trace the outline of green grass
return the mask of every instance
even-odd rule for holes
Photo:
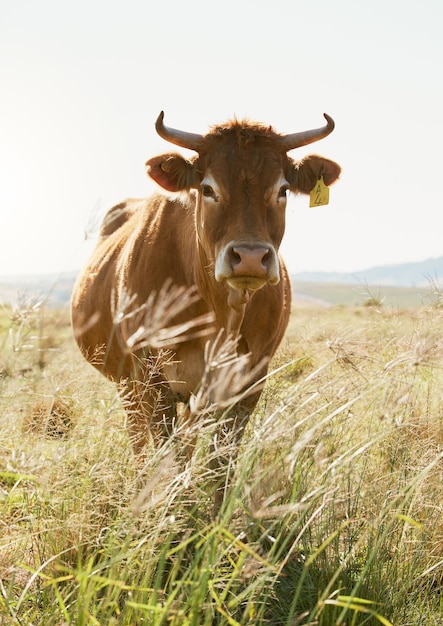
[[[276,626],[443,625],[443,452],[443,315],[438,307],[400,311],[364,308],[295,309],[284,345],[274,360],[272,373],[242,444],[233,486],[217,521],[211,517],[211,478],[206,467],[207,445],[214,425],[203,419],[198,448],[191,464],[181,467],[170,444],[159,452],[152,450],[141,473],[136,466],[127,439],[124,414],[114,388],[82,360],[71,337],[67,315],[23,306],[20,313],[7,311],[1,319],[0,442],[0,625],[216,625],[270,624]]]

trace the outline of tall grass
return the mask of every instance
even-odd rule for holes
[[[66,314],[47,311],[35,305],[4,312],[1,320],[0,441],[0,624],[41,625],[183,625],[248,624],[344,626],[386,624],[398,626],[442,624],[443,540],[443,435],[442,346],[443,314],[438,306],[413,312],[364,309],[296,310],[286,340],[274,362],[264,393],[249,425],[240,450],[232,485],[217,520],[211,517],[213,478],[208,469],[208,447],[215,425],[203,414],[198,447],[191,462],[184,466],[178,461],[173,440],[158,452],[152,449],[141,471],[134,462],[125,430],[125,415],[114,387],[85,363],[73,344]]]

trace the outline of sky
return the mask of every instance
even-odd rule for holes
[[[92,249],[100,214],[127,197],[147,197],[156,187],[145,175],[145,160],[172,147],[156,135],[153,122],[163,109],[167,125],[199,133],[234,116],[252,118],[272,125],[278,132],[294,132],[324,125],[323,111],[335,118],[336,130],[323,141],[289,153],[294,158],[317,152],[342,164],[342,178],[331,188],[329,206],[310,209],[308,196],[293,196],[288,203],[286,232],[281,250],[291,272],[312,271],[355,271],[379,265],[418,261],[443,255],[443,196],[441,178],[443,131],[443,86],[441,65],[443,57],[443,3],[439,0],[217,0],[170,0],[166,2],[99,0],[0,0],[0,276],[66,272],[83,266]]]

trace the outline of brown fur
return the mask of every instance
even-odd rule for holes
[[[317,156],[308,157],[297,163],[279,149],[278,136],[269,126],[234,121],[214,128],[205,137],[198,155],[189,160],[173,152],[152,158],[147,163],[148,174],[168,191],[187,191],[187,196],[168,197],[158,194],[146,200],[129,200],[111,209],[104,221],[99,242],[87,266],[78,279],[72,298],[72,317],[76,339],[83,353],[104,375],[120,384],[127,394],[130,437],[137,453],[146,444],[149,432],[159,444],[171,432],[177,399],[186,402],[199,388],[205,369],[204,355],[206,342],[215,340],[221,331],[234,337],[238,356],[245,355],[249,371],[254,373],[251,383],[265,375],[269,361],[283,337],[290,313],[291,289],[288,274],[282,260],[276,256],[285,228],[284,199],[276,195],[275,186],[284,176],[293,192],[309,193],[321,174],[328,185],[338,177],[340,169],[336,163]],[[181,324],[211,313],[214,321],[208,332],[179,343],[172,338],[167,346],[169,361],[162,363],[161,350],[154,341],[128,347],[144,316],[134,311],[163,290],[167,281],[182,288],[195,288],[196,295],[183,310],[178,310],[168,324]],[[217,263],[229,252],[238,263],[236,253],[231,251],[230,242],[246,253],[253,248],[252,261],[248,258],[246,277],[233,275],[232,281],[244,281],[245,286],[235,287],[227,280],[216,280]],[[238,402],[229,414],[231,434],[238,439],[261,393],[256,391]],[[267,246],[274,253],[280,278],[276,285],[265,279],[256,290],[254,270],[249,267],[256,262],[259,272],[264,272],[265,261],[254,261]],[[217,189],[209,199],[198,188],[206,175],[216,181]],[[116,313],[123,308],[128,295],[134,297],[128,310],[116,324]]]

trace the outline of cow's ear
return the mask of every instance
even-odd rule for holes
[[[169,191],[176,192],[190,189],[198,184],[197,176],[192,162],[187,160],[182,156],[176,153],[170,153],[158,156],[149,159],[146,163],[146,170],[148,175],[163,188]]]
[[[339,176],[342,168],[336,163],[323,157],[315,155],[310,155],[299,161],[292,161],[292,165],[289,170],[286,176],[291,188],[291,191],[308,194],[312,191],[318,179],[322,176],[325,183],[328,186],[335,182]]]

